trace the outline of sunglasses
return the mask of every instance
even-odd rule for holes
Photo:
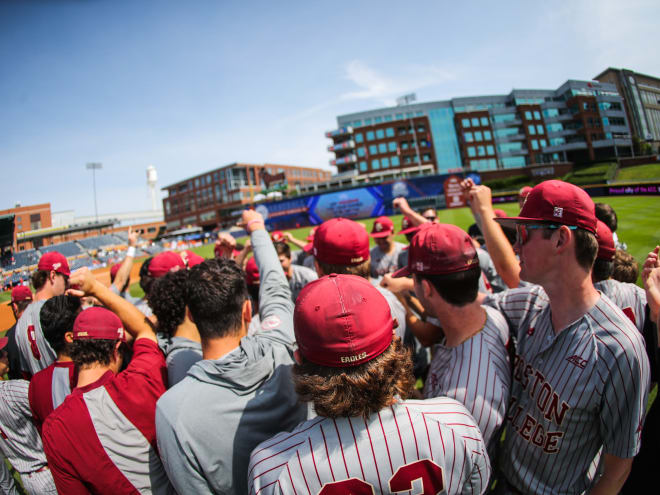
[[[562,225],[551,224],[525,224],[521,223],[516,225],[516,243],[521,246],[525,244],[529,238],[529,230],[554,230],[558,229],[562,227]],[[571,230],[575,230],[579,227],[573,226],[563,225]]]
[[[437,217],[435,216],[424,216],[425,219],[431,221],[436,220]]]

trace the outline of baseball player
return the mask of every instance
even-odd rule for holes
[[[635,284],[620,282],[611,278],[611,274],[613,267],[613,262],[616,251],[612,233],[608,226],[601,221],[597,220],[598,253],[592,272],[592,279],[595,288],[608,296],[628,317],[643,335],[646,318],[646,292]]]
[[[298,402],[294,392],[290,373],[294,353],[293,310],[289,287],[261,215],[252,209],[243,213],[243,223],[250,236],[259,275],[259,312],[261,319],[261,329],[253,335],[246,335],[252,312],[246,288],[245,275],[235,262],[227,260],[208,260],[190,271],[187,287],[187,306],[202,338],[203,358],[192,366],[185,378],[166,392],[157,404],[156,423],[159,450],[167,473],[179,494],[218,493],[244,495],[247,491],[247,469],[250,453],[255,446],[283,429],[290,430],[307,417],[307,406]]]
[[[28,395],[29,382],[25,380],[0,380],[0,451],[20,474],[23,486],[28,493],[36,495],[57,493],[51,472],[49,470],[39,434],[31,420],[32,416],[30,409]],[[4,348],[7,343],[7,338],[3,336],[0,340],[0,353],[4,353]],[[0,372],[6,372],[7,362],[5,356],[0,362]],[[11,489],[11,483],[5,483],[7,490]],[[0,461],[4,464],[4,460],[0,457]]]
[[[591,272],[597,252],[596,221],[593,202],[586,192],[571,184],[550,179],[535,186],[529,194],[518,217],[496,218],[497,222],[516,225],[518,236],[515,247],[520,257],[520,279],[535,284],[489,296],[486,300],[504,313],[517,340],[510,402],[507,417],[507,432],[500,464],[505,491],[513,493],[617,493],[627,477],[633,458],[639,450],[649,385],[649,364],[642,337],[622,311],[606,296],[599,293],[591,283]],[[486,225],[494,220],[488,192],[482,195],[481,186],[472,186],[467,192]],[[594,467],[602,465],[602,475],[596,480]],[[491,230],[488,226],[483,232],[486,237]]]
[[[371,276],[375,278],[379,278],[398,269],[398,258],[405,245],[394,241],[394,226],[392,220],[384,215],[376,219],[373,225],[371,235],[377,245],[370,250],[371,270]]]
[[[67,494],[90,493],[108,494],[129,493],[170,493],[171,488],[157,452],[154,420],[156,401],[166,390],[165,360],[157,344],[155,334],[139,310],[96,280],[90,271],[84,268],[73,273],[71,282],[78,295],[92,295],[110,309],[94,307],[82,311],[75,319],[70,354],[78,369],[77,386],[61,405],[45,419],[42,434],[44,448],[58,491]],[[134,336],[132,360],[124,371],[118,372],[122,364],[122,347],[126,346],[124,327]]]
[[[25,310],[33,301],[33,294],[28,286],[19,285],[12,288],[10,301],[8,302],[17,323]],[[22,377],[20,362],[20,353],[15,339],[16,322],[14,325],[8,329],[5,335],[8,339],[8,343],[6,349],[9,361],[9,379],[17,379]]]
[[[317,273],[312,269],[292,263],[290,247],[284,242],[279,242],[274,244],[280,262],[290,287],[293,301],[295,302],[302,288],[310,282],[318,278]]]
[[[186,285],[188,278],[189,270],[180,270],[171,272],[153,282],[150,293],[150,304],[157,319],[157,331],[163,338],[159,340],[159,344],[166,358],[169,388],[173,386],[184,378],[189,368],[196,362],[202,359],[202,352],[201,339],[196,326],[190,319],[186,311]]]
[[[500,429],[503,424],[509,396],[511,370],[507,348],[509,333],[507,322],[497,310],[481,306],[477,299],[481,273],[477,252],[470,237],[461,229],[453,225],[434,223],[427,223],[422,225],[410,244],[408,266],[394,273],[393,278],[413,275],[415,293],[427,312],[436,318],[442,329],[441,342],[433,347],[432,358],[424,389],[424,398],[447,396],[462,402],[477,422],[490,452],[493,453],[498,442]]]
[[[52,251],[43,255],[38,262],[37,269],[32,276],[32,284],[35,290],[34,302],[27,307],[17,323],[15,338],[20,353],[21,369],[27,378],[51,364],[56,359],[56,354],[44,338],[40,323],[39,315],[41,308],[46,300],[54,296],[62,295],[68,287],[70,272],[66,257],[56,251]]]
[[[134,302],[128,292],[128,290],[130,283],[130,274],[136,253],[136,248],[138,240],[138,236],[137,232],[133,232],[131,227],[129,227],[127,236],[128,242],[128,247],[126,251],[126,255],[123,261],[112,266],[110,271],[111,285],[111,289],[123,297],[127,298],[129,301]]]
[[[41,434],[43,423],[48,415],[63,402],[75,387],[77,379],[75,366],[69,354],[69,348],[72,341],[72,331],[75,319],[78,314],[82,309],[80,299],[74,296],[63,295],[54,297],[45,302],[40,311],[40,320],[45,339],[57,354],[56,361],[43,370],[36,373],[30,381],[29,394],[30,407],[35,425]]]
[[[248,472],[248,494],[295,493],[343,494],[354,493],[398,493],[415,489],[415,493],[484,493],[491,470],[486,449],[476,421],[458,401],[444,397],[422,401],[402,399],[411,395],[413,385],[411,358],[398,337],[394,337],[394,323],[386,299],[366,280],[358,276],[333,274],[312,282],[302,290],[296,304],[294,327],[300,355],[294,370],[294,381],[300,401],[311,401],[318,416],[302,423],[290,433],[283,432],[257,446],[252,453]]]

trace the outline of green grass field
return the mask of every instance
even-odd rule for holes
[[[660,164],[647,164],[633,167],[623,168],[618,171],[615,180],[618,182],[629,181],[652,180],[660,180]]]

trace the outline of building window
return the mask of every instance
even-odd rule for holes
[[[368,170],[368,165],[366,161],[360,161],[359,164],[359,170],[363,172]]]
[[[374,140],[374,133],[373,131],[369,131],[366,133],[366,137],[367,141],[371,141]]]
[[[495,154],[494,149],[495,148],[491,145],[487,145],[486,147],[488,156],[489,155],[493,155]]]
[[[383,129],[380,129],[376,130],[376,138],[379,139],[383,139],[384,137],[384,131]]]
[[[403,118],[403,114],[401,113],[399,113],[395,115],[395,119],[398,120],[402,120]]]
[[[493,116],[493,121],[497,123],[510,121],[515,120],[516,116],[513,114],[499,114]]]
[[[406,150],[410,147],[409,146],[407,141],[403,141],[402,143],[401,141],[401,148],[402,150]]]
[[[467,148],[467,152],[469,157],[474,157],[476,156],[476,152],[474,146],[473,148],[472,146]]]
[[[464,136],[465,142],[473,142],[473,136],[472,132],[464,132]]]
[[[386,143],[379,143],[378,146],[379,153],[386,153],[387,151],[387,147]]]
[[[388,122],[392,121],[392,117],[391,115],[387,115],[384,117],[384,121],[387,122]]]
[[[374,170],[378,170],[380,167],[380,163],[378,159],[373,159],[371,163],[371,168]]]
[[[425,126],[421,125],[420,124],[417,128],[417,132],[420,133],[426,132],[426,130]]]
[[[385,131],[385,135],[388,137],[394,137],[395,133],[393,128],[392,127],[388,127]]]
[[[479,125],[479,119],[475,117],[471,119],[471,123],[473,127],[478,127]]]
[[[541,117],[539,111],[534,111],[533,113],[535,121],[536,120],[541,120]]]
[[[374,123],[381,123],[382,121],[382,117],[377,117],[374,119]]]
[[[475,131],[474,136],[475,137],[475,141],[479,142],[483,140],[482,132],[480,131]]]
[[[469,128],[470,126],[470,120],[468,119],[462,119],[461,123],[463,128]]]
[[[544,130],[542,125],[537,125],[536,128],[537,128],[537,132],[539,135],[543,135],[544,134]]]
[[[486,117],[481,117],[480,120],[482,126],[488,126],[489,124],[488,118]]]
[[[372,119],[365,119],[365,125],[372,125]]]
[[[528,131],[530,135],[534,135],[536,134],[536,130],[534,125],[528,125]]]
[[[486,131],[483,132],[484,137],[485,138],[483,139],[487,141],[492,140],[492,136],[491,131],[486,130]]]
[[[366,151],[364,147],[361,147],[357,149],[358,158],[359,157],[364,157],[366,155]]]
[[[547,146],[547,143],[545,139],[541,139],[540,141],[540,145],[543,149],[544,148]]]
[[[388,158],[382,158],[381,160],[381,164],[382,168],[389,168],[390,164],[390,162]]]
[[[422,156],[422,160],[425,162],[431,161],[431,155],[429,154],[425,154],[423,155]]]
[[[538,150],[539,149],[538,142],[535,138],[534,140],[531,140],[532,149],[534,150]]]
[[[484,146],[477,146],[477,152],[478,156],[485,156],[485,150]]]
[[[370,145],[369,148],[369,153],[372,154],[376,154],[378,153],[377,146],[375,145]]]
[[[388,149],[388,151],[393,152],[397,150],[397,144],[395,141],[391,141],[387,143]]]
[[[362,133],[357,133],[355,136],[355,142],[358,143],[362,143],[364,139]]]
[[[394,166],[398,166],[400,165],[400,161],[398,156],[394,156],[390,158],[391,164],[394,168]]]

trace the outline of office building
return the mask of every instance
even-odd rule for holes
[[[632,133],[639,139],[651,143],[656,152],[660,150],[660,79],[625,69],[608,68],[594,78],[596,80],[615,85],[619,94],[623,96],[625,109]]]
[[[464,97],[443,101],[410,104],[337,116],[338,129],[325,133],[333,142],[329,149],[336,157],[329,163],[338,167],[338,176],[349,176],[356,183],[396,178],[405,175],[441,174],[454,172],[485,171],[520,168],[550,163],[569,162],[577,163],[632,154],[632,140],[622,98],[614,84],[591,81],[569,80],[555,90],[514,90],[507,95]]]
[[[163,188],[167,193],[167,197],[163,199],[164,213],[167,231],[171,231],[189,226],[198,226],[210,231],[219,224],[224,228],[236,223],[242,204],[252,203],[270,193],[287,194],[311,183],[328,181],[331,175],[330,171],[320,169],[289,165],[233,163],[183,180]]]

